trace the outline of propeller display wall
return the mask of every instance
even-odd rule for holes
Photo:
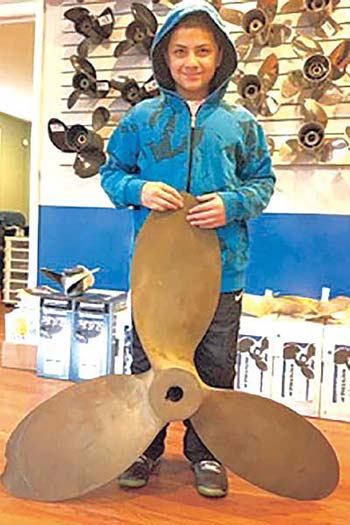
[[[186,220],[186,214],[196,201],[191,195],[185,195],[185,207],[175,212],[152,212],[138,236],[132,264],[131,282],[135,323],[152,368],[147,373],[131,376],[110,375],[71,386],[38,406],[21,421],[10,437],[6,449],[6,467],[1,479],[7,490],[17,497],[46,501],[57,501],[81,496],[113,479],[134,461],[167,422],[190,418],[199,436],[220,461],[238,475],[261,488],[282,496],[303,500],[323,498],[332,492],[338,483],[339,469],[337,458],[326,438],[308,421],[288,408],[267,398],[232,390],[212,388],[202,382],[194,367],[194,353],[214,314],[219,297],[221,268],[219,243],[215,231],[192,228]],[[309,374],[308,361],[313,352],[309,347],[300,366]],[[288,348],[288,358],[296,360],[297,349]]]

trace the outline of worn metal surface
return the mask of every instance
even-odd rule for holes
[[[304,418],[288,408],[269,399],[241,392],[208,389],[207,394],[200,408],[191,420],[200,437],[219,460],[239,476],[264,489],[280,495],[302,500],[321,499],[333,491],[338,483],[339,467],[335,453],[323,434]]]
[[[124,376],[110,375],[75,385],[64,390],[42,404],[25,417],[12,434],[7,444],[6,453],[7,465],[1,480],[8,491],[17,497],[48,501],[64,500],[82,495],[110,481],[127,468],[144,450],[151,442],[164,423],[154,412],[149,402],[147,393],[153,377],[153,371],[136,376]]]
[[[193,357],[195,349],[212,320],[219,298],[221,271],[220,250],[217,236],[213,230],[203,230],[190,226],[185,217],[189,208],[197,204],[195,198],[185,194],[185,207],[175,212],[153,212],[139,233],[133,258],[131,277],[132,300],[135,323],[139,336],[153,368],[173,367],[177,365],[194,372]]]

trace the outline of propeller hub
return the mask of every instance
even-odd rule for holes
[[[249,35],[253,37],[260,33],[267,25],[267,19],[266,15],[263,10],[259,9],[254,9],[249,11],[243,16],[242,25],[244,31]]]
[[[252,100],[256,100],[259,96],[261,92],[261,82],[256,75],[245,75],[240,82],[238,86],[238,91],[241,96],[246,99]]]
[[[328,57],[324,55],[320,54],[316,54],[309,57],[305,62],[303,68],[303,73],[305,77],[308,81],[317,83],[322,82],[327,79],[331,71],[331,63]]]
[[[324,11],[325,10],[330,6],[331,2],[331,0],[306,0],[306,4],[305,6],[307,11],[316,12]]]
[[[315,122],[311,122],[302,126],[298,134],[298,140],[300,144],[304,149],[309,150],[315,150],[321,147],[323,143],[325,134],[324,129],[319,123]]]
[[[78,151],[82,150],[87,145],[89,137],[89,132],[84,126],[77,124],[68,129],[67,134],[67,144],[71,147],[75,148]]]
[[[184,420],[189,418],[199,407],[202,401],[204,395],[197,378],[191,372],[178,368],[171,368],[163,370],[157,370],[149,392],[149,399],[152,406],[158,417],[165,421]]]

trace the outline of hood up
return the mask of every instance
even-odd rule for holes
[[[219,15],[218,11],[208,2],[204,1],[185,0],[177,5],[170,11],[165,20],[164,24],[157,33],[152,44],[151,57],[154,75],[157,82],[160,88],[172,91],[175,91],[175,85],[166,62],[164,54],[163,46],[160,45],[164,38],[186,17],[191,14],[198,13],[206,13],[222,34],[223,48],[222,62],[218,68],[211,85],[210,94],[218,89],[226,86],[237,65],[237,57],[235,48],[230,38],[223,22]]]

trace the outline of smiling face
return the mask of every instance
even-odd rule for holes
[[[169,42],[166,57],[167,63],[172,77],[175,83],[176,90],[185,100],[202,100],[208,95],[210,87],[210,83],[214,76],[217,68],[221,64],[222,54],[215,40],[213,33],[208,28],[202,27],[194,27],[180,26],[172,32]]]

